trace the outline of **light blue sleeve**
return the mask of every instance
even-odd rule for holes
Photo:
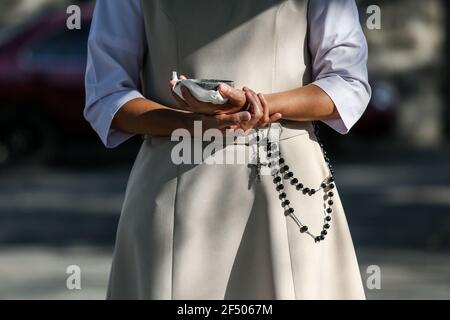
[[[140,74],[142,67],[145,48],[145,37],[144,24],[141,9],[141,0],[97,0],[96,4],[88,42],[88,54],[85,78],[86,100],[84,115],[87,120],[100,137],[106,147],[114,148],[134,135],[126,133],[111,128],[111,122],[116,113],[124,104],[133,99],[144,97],[139,91]]]
[[[358,10],[354,0],[311,0],[309,10],[309,46],[312,60],[313,84],[319,87],[327,93],[333,101],[340,115],[340,119],[322,121],[341,134],[346,134],[362,116],[369,102],[371,95],[371,90],[368,80],[367,64],[368,54],[367,42],[360,24]]]

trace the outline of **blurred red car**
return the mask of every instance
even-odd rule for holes
[[[55,8],[44,12],[8,34],[8,40],[0,40],[0,163],[33,162],[49,159],[58,149],[58,144],[61,140],[74,138],[78,140],[86,138],[90,141],[99,141],[94,132],[83,118],[84,98],[84,74],[86,62],[87,42],[93,11],[93,5],[82,7],[82,30],[69,30],[66,26],[67,15],[65,8]],[[393,124],[394,95],[388,85],[384,83],[380,88],[374,83],[374,96],[365,115],[353,130],[356,135],[373,136],[379,137],[380,132],[388,133]],[[340,140],[336,133],[325,133],[325,140]],[[336,146],[340,143],[332,143]]]
[[[48,9],[24,24],[7,33],[8,38],[0,41],[0,163],[9,163],[22,160],[33,161],[46,159],[53,153],[59,140],[73,136],[93,136],[93,132],[83,117],[82,113],[84,105],[84,72],[86,63],[87,41],[93,10],[92,6],[84,6],[82,10],[82,30],[69,30],[66,26],[67,15],[65,8],[56,8]]]

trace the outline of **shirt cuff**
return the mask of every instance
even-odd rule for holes
[[[338,119],[321,120],[326,124],[341,134],[347,134],[353,126],[359,119],[361,115],[352,104],[353,94],[349,94],[348,84],[344,79],[337,75],[332,76],[316,80],[312,83],[322,89],[331,99],[334,103],[339,115]]]
[[[140,92],[133,90],[131,91],[127,91],[117,92],[106,97],[96,102],[90,109],[91,112],[88,111],[86,117],[93,119],[92,124],[94,129],[97,133],[104,144],[107,148],[114,148],[134,136],[134,134],[127,133],[111,128],[112,120],[121,107],[131,100],[144,97]],[[106,112],[102,112],[102,110],[106,110]]]

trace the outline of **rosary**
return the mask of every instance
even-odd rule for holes
[[[284,211],[285,216],[292,218],[299,228],[300,233],[309,235],[317,242],[324,241],[330,227],[333,201],[332,199],[334,195],[333,190],[335,188],[333,175],[334,173],[328,157],[323,145],[319,139],[319,128],[317,124],[313,122],[315,135],[320,146],[329,170],[329,175],[321,182],[320,186],[314,188],[305,186],[295,175],[285,161],[276,143],[271,142],[268,134],[267,139],[267,156],[270,161],[269,163],[261,163],[259,152],[260,142],[260,134],[258,129],[256,129],[257,153],[256,166],[256,172],[258,180],[260,180],[261,166],[267,166],[272,169],[271,173],[276,190],[279,194],[279,198]],[[315,235],[310,232],[308,226],[302,223],[295,213],[295,209],[291,205],[288,199],[283,182],[289,183],[294,186],[302,195],[311,197],[322,191],[324,195],[324,211],[323,226],[320,235]]]

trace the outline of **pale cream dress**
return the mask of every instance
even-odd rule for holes
[[[335,189],[331,227],[325,241],[318,242],[301,232],[293,220],[285,216],[271,176],[262,176],[259,183],[252,178],[252,168],[245,164],[212,165],[203,163],[174,165],[171,158],[172,148],[178,143],[166,138],[146,137],[131,172],[120,219],[108,292],[108,299],[364,299],[364,291],[351,237],[339,196]],[[236,87],[248,86],[258,92],[277,92],[297,87],[309,82],[309,58],[305,47],[307,32],[307,1],[243,1],[237,13],[232,5],[235,1],[202,1],[202,9],[181,0],[143,1],[148,48],[143,76],[145,97],[166,104],[174,104],[165,80],[174,69],[193,78],[214,78],[235,80]],[[288,164],[305,185],[317,186],[329,173],[310,123],[282,122],[283,130],[280,137],[280,148]],[[308,198],[285,182],[287,194],[299,218],[314,233],[321,233],[323,222],[323,192]],[[250,152],[244,143],[225,147],[227,153]]]

